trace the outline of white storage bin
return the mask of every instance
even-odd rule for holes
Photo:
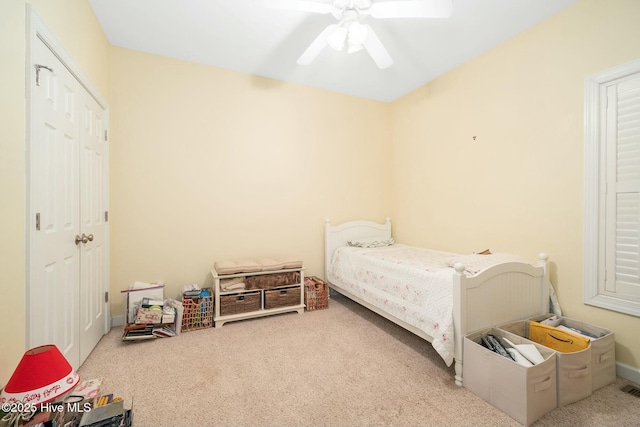
[[[592,391],[595,391],[610,384],[615,381],[616,377],[615,354],[615,336],[614,332],[591,324],[565,317],[559,316],[559,324],[570,328],[574,328],[594,335],[599,338],[591,338],[591,375]],[[540,322],[553,316],[552,314],[536,316],[528,320]]]
[[[481,337],[487,334],[491,334],[497,337],[506,337],[515,344],[531,343],[519,335],[493,328],[479,331],[465,336],[464,343],[463,386],[527,427],[549,412],[556,408],[557,404],[556,369],[556,352],[543,346],[535,344],[545,360],[541,363],[530,367],[523,366],[486,348],[481,343]]]
[[[557,406],[561,407],[580,400],[592,394],[591,355],[591,345],[585,349],[571,353],[557,352]],[[496,327],[503,331],[509,332],[527,339],[529,338],[529,320],[506,323]]]

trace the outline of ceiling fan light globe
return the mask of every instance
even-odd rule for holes
[[[344,47],[347,36],[347,31],[343,26],[338,26],[328,35],[326,40],[329,46],[336,50],[341,51]]]
[[[356,21],[350,23],[348,29],[348,38],[349,44],[362,45],[366,39],[368,34],[366,27]]]

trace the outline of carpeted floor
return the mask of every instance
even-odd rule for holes
[[[125,407],[133,406],[135,426],[454,426],[516,426],[520,424],[464,388],[455,386],[452,367],[448,368],[428,343],[343,297],[333,296],[328,310],[287,314],[225,324],[222,328],[187,332],[175,337],[141,342],[121,342],[122,328],[116,328],[106,335],[78,371],[83,379],[103,378],[103,392],[115,393],[125,399]],[[614,383],[573,404],[554,410],[536,422],[534,426],[640,426],[640,399],[620,390],[628,381],[618,378]]]

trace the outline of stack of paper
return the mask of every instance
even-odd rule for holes
[[[508,339],[504,337],[502,338],[512,347],[507,349],[507,351],[514,356],[514,360],[518,363],[524,366],[531,366],[543,362],[544,358],[534,344],[515,344]]]
[[[175,321],[175,315],[176,309],[170,306],[165,306],[163,309],[162,319],[162,323],[174,323]]]

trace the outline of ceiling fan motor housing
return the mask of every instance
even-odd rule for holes
[[[368,10],[371,6],[371,0],[335,0],[333,4],[334,8],[332,14],[336,19],[340,20],[345,17],[348,12],[354,12],[358,14],[362,11]]]

